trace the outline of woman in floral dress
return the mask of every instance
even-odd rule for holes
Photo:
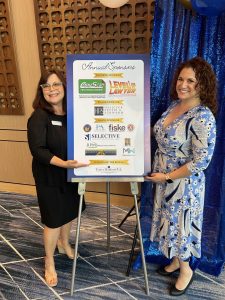
[[[184,293],[192,281],[194,273],[189,265],[190,256],[201,257],[201,237],[203,214],[205,183],[205,176],[203,171],[208,167],[213,154],[216,138],[216,132],[215,119],[213,115],[216,109],[216,77],[211,67],[206,61],[199,57],[194,58],[181,64],[178,68],[175,75],[171,91],[173,102],[163,114],[154,127],[154,133],[158,144],[158,148],[155,154],[152,173],[146,179],[156,183],[153,219],[150,240],[159,242],[159,249],[167,258],[172,259],[170,264],[166,267],[162,267],[157,271],[162,275],[170,275],[179,269],[179,276],[175,284],[170,290],[170,294],[178,296]]]

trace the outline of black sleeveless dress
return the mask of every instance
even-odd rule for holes
[[[54,166],[50,164],[50,159],[55,155],[64,160],[67,159],[67,121],[66,116],[55,115],[41,109],[36,109],[28,120],[28,142],[31,153],[33,157],[32,167],[33,175],[35,180],[36,188],[42,223],[51,228],[57,228],[73,220],[78,215],[79,203],[78,187],[77,183],[73,183],[67,182],[67,173],[66,169]],[[82,209],[85,210],[85,202]]]

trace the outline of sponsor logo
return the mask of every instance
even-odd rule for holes
[[[93,142],[89,142],[89,144],[88,142],[86,146],[89,148],[97,148],[99,145],[97,143]]]
[[[114,144],[109,144],[111,145],[107,144],[108,145],[104,144],[100,144],[95,142],[87,142],[86,146],[87,148],[91,148],[106,147],[116,147],[116,145]]]
[[[96,124],[95,131],[101,131],[101,132],[105,131],[105,127],[101,124]]]
[[[95,127],[95,131],[105,131],[105,129],[104,125],[100,124],[96,124]]]
[[[91,130],[91,126],[89,124],[85,124],[83,128],[84,131],[86,132],[90,132]]]
[[[104,115],[104,111],[103,106],[96,106],[98,107],[94,107],[94,115],[97,116],[103,116]]]
[[[125,125],[115,124],[109,124],[109,131],[112,132],[124,132],[126,129]]]
[[[105,94],[106,90],[106,85],[104,81],[100,79],[79,79],[79,93],[82,94]]]
[[[108,139],[115,140],[116,140],[120,138],[120,135],[115,133],[109,134],[111,133],[97,133],[95,134],[86,134],[85,136],[85,140],[89,141],[97,139],[96,140]]]
[[[135,127],[133,124],[128,124],[127,127],[128,131],[133,131]]]
[[[124,95],[122,94],[131,95],[135,95],[136,93],[136,84],[128,81],[126,82],[113,81],[109,81],[110,85],[110,89],[109,94],[115,94]]]
[[[94,156],[99,155],[116,155],[117,153],[116,149],[86,149],[85,151],[85,155],[90,155]]]
[[[107,166],[109,167],[97,167],[95,168],[96,172],[101,173],[114,173],[121,172],[122,170],[122,168],[120,167],[113,167]]]
[[[134,156],[135,154],[135,148],[125,147],[123,149],[123,155],[130,156]]]
[[[125,137],[124,142],[125,147],[130,146],[131,146],[131,139],[130,138],[126,138]]]
[[[91,139],[91,134],[87,134],[86,136],[85,134],[85,140],[90,141]]]
[[[94,109],[94,113],[96,116],[111,115],[122,115],[123,113],[123,106],[95,106]]]

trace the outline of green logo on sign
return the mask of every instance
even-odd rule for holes
[[[79,79],[79,93],[82,94],[104,94],[106,91],[106,85],[104,81],[100,79]]]

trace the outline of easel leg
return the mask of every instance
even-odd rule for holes
[[[130,255],[128,266],[126,274],[126,276],[129,276],[130,274],[131,267],[134,254],[134,250],[136,245],[137,239],[138,229],[137,224],[135,228],[135,232],[134,234],[132,246],[131,250]]]
[[[120,228],[129,216],[131,216],[132,211],[136,208],[135,207],[134,205],[128,212],[124,218],[122,220],[118,226]]]
[[[76,267],[77,261],[77,257],[79,238],[80,229],[81,217],[83,203],[83,199],[85,191],[86,183],[82,182],[78,184],[78,193],[80,196],[79,209],[77,221],[77,225],[75,243],[75,249],[73,265],[72,272],[71,289],[71,293],[70,295],[72,296],[74,291],[75,277]]]
[[[139,235],[141,251],[142,261],[144,273],[145,280],[146,294],[149,295],[149,289],[148,280],[146,264],[145,260],[144,251],[142,236],[140,220],[139,215],[138,203],[137,199],[138,191],[138,187],[137,182],[132,182],[130,183],[131,187],[131,192],[134,196],[134,201],[136,212],[137,224]]]
[[[107,197],[107,249],[109,253],[110,247],[110,182],[108,182],[106,183]]]

